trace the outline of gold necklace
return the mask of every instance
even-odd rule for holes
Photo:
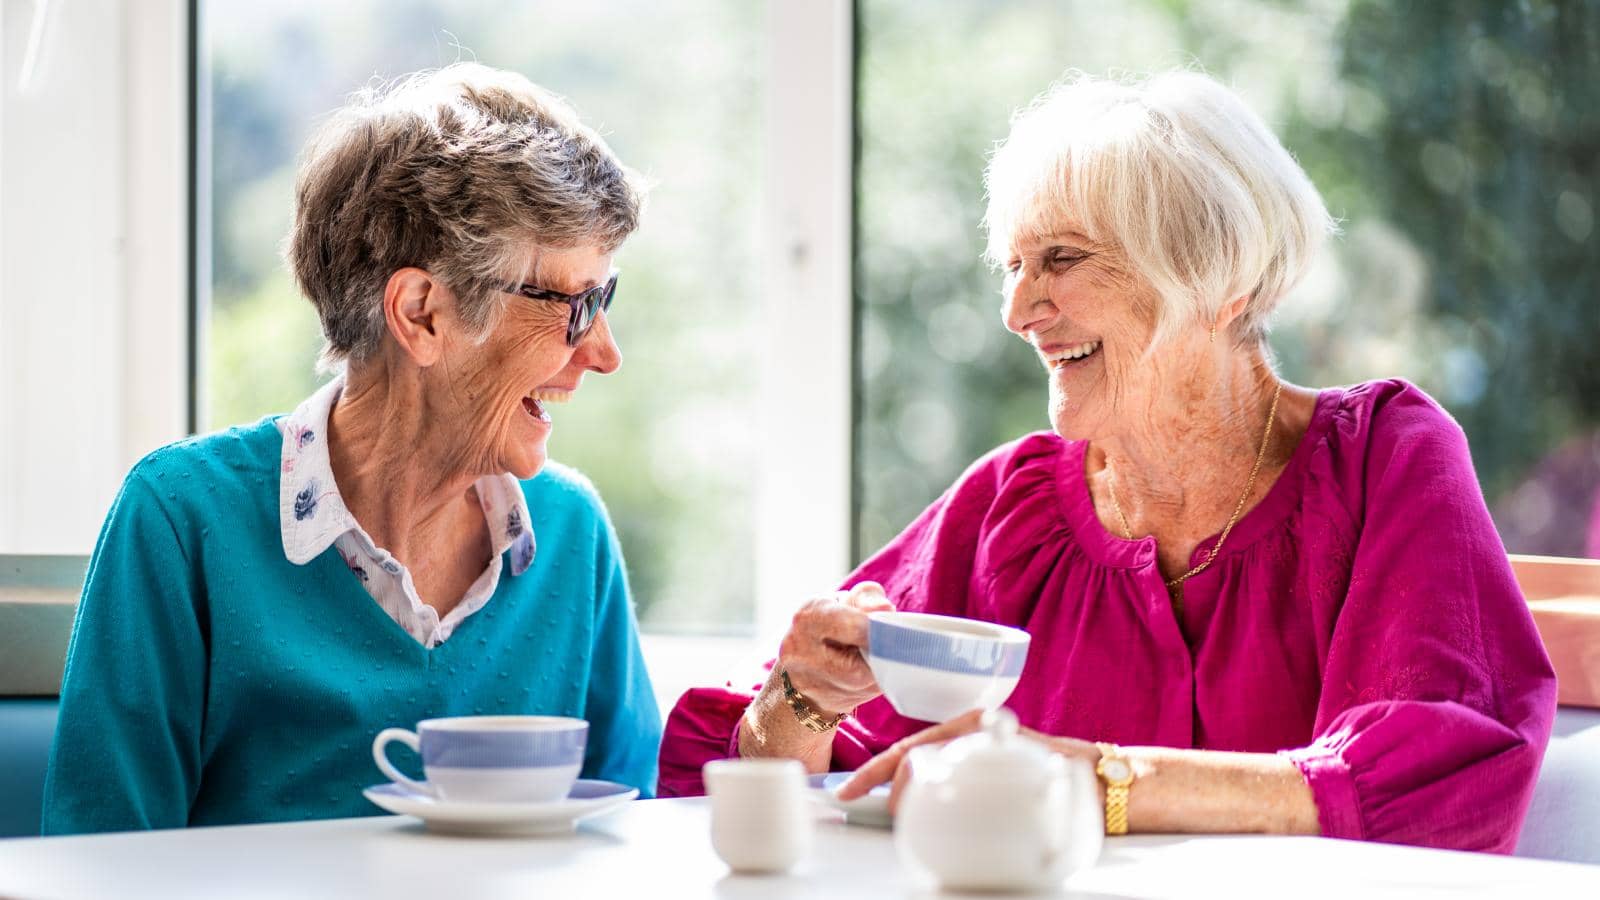
[[[1177,588],[1181,596],[1181,585],[1191,577],[1207,569],[1217,557],[1230,532],[1241,516],[1246,502],[1251,494],[1267,449],[1283,382],[1279,381],[1275,389],[1259,449],[1245,488],[1221,534],[1205,560],[1178,577],[1164,582],[1169,589]],[[1131,541],[1133,537],[1127,520],[1121,508],[1116,494],[1114,474],[1107,465],[1108,492],[1114,509],[1121,523],[1125,538]]]

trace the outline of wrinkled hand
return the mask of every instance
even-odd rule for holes
[[[891,811],[896,809],[901,794],[910,775],[910,767],[907,761],[911,749],[928,744],[940,744],[980,730],[983,710],[973,710],[942,724],[933,726],[902,739],[861,766],[835,793],[840,801],[849,801],[863,796],[878,785],[893,778],[890,802]]]
[[[790,629],[781,642],[776,668],[787,670],[794,688],[806,696],[823,716],[830,716],[849,711],[878,695],[880,690],[861,652],[868,643],[868,612],[894,610],[879,583],[867,581],[857,584],[847,591],[809,600],[794,615]]]
[[[865,795],[876,786],[893,779],[889,803],[891,812],[895,812],[911,775],[909,752],[919,746],[942,743],[981,730],[983,710],[973,710],[942,724],[933,726],[902,739],[864,764],[836,791],[839,801],[850,801]],[[1024,727],[1018,732],[1023,736],[1044,743],[1052,751],[1071,758],[1080,758],[1093,762],[1099,759],[1099,751],[1093,743],[1072,738],[1052,736]]]

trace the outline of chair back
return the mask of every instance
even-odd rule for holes
[[[1600,864],[1600,560],[1512,556],[1512,566],[1557,673],[1559,706],[1554,727],[1515,855]]]
[[[57,715],[57,701],[52,698],[0,698],[0,838],[34,836],[40,833],[44,781]]]

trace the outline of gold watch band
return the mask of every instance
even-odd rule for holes
[[[824,733],[832,730],[847,717],[848,713],[842,713],[831,719],[824,718],[805,696],[793,687],[787,669],[780,670],[780,676],[784,691],[785,700],[794,712],[798,720],[809,730],[815,733]]]
[[[1122,835],[1128,833],[1128,807],[1129,789],[1134,779],[1131,765],[1118,746],[1108,743],[1096,743],[1101,755],[1096,767],[1096,773],[1104,783],[1106,791],[1105,810],[1105,833],[1109,835]]]

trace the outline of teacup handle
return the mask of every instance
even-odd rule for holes
[[[417,734],[403,728],[386,728],[375,737],[372,747],[373,757],[378,768],[395,783],[406,787],[417,793],[432,797],[434,792],[431,786],[408,777],[396,769],[388,759],[386,753],[386,746],[391,741],[399,741],[405,744],[420,755],[420,741]]]

